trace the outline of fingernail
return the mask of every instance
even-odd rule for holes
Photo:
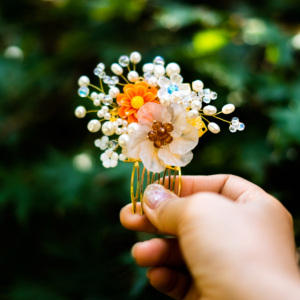
[[[165,200],[175,196],[175,195],[160,184],[152,184],[148,186],[147,187],[144,192],[143,201],[149,208],[153,209],[158,206],[161,202],[165,201]]]

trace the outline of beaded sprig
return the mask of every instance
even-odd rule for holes
[[[230,132],[244,131],[245,125],[235,116],[230,121],[221,118],[220,114],[231,114],[235,109],[234,104],[227,104],[218,112],[216,107],[210,103],[217,99],[217,94],[204,86],[202,80],[194,80],[191,85],[183,82],[183,78],[180,74],[180,66],[176,63],[172,62],[166,65],[164,59],[160,56],[155,57],[153,62],[144,64],[142,68],[142,73],[138,73],[136,66],[141,60],[141,54],[135,51],[128,56],[124,55],[119,58],[118,62],[111,65],[112,76],[107,75],[104,63],[99,63],[94,70],[94,74],[99,78],[99,86],[91,84],[89,77],[81,76],[78,81],[79,86],[78,95],[92,100],[95,109],[88,110],[83,106],[78,106],[75,111],[75,115],[79,118],[84,118],[87,113],[95,113],[98,117],[89,121],[87,127],[90,132],[97,132],[102,131],[102,137],[95,140],[95,146],[100,148],[103,152],[100,157],[104,168],[112,168],[117,166],[119,161],[135,163],[132,176],[137,176],[137,187],[136,192],[131,194],[134,205],[134,212],[136,201],[142,197],[145,171],[147,171],[148,180],[146,184],[150,183],[164,171],[162,181],[164,183],[167,175],[170,189],[175,189],[174,177],[181,174],[180,168],[188,164],[192,159],[193,155],[191,151],[197,146],[199,138],[208,130],[215,134],[221,132],[218,124],[209,120],[211,118],[229,123]],[[139,162],[143,162],[144,168],[143,173],[139,172]],[[173,177],[173,188],[171,182]]]

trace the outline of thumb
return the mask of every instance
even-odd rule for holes
[[[145,190],[143,197],[143,208],[145,213],[147,217],[154,226],[161,232],[171,235],[178,235],[178,226],[179,220],[182,215],[185,208],[185,203],[184,198],[180,198],[160,184],[150,184]]]

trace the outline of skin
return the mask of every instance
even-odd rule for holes
[[[163,293],[175,299],[227,300],[265,300],[300,299],[300,279],[295,248],[292,219],[289,213],[280,202],[259,187],[239,177],[231,175],[215,175],[207,176],[183,177],[181,198],[178,197],[161,186],[156,184],[148,186],[145,191],[143,201],[144,215],[139,215],[140,205],[136,214],[132,214],[131,204],[126,206],[121,210],[120,219],[124,227],[133,230],[159,234],[169,236],[169,238],[158,238],[138,243],[132,248],[132,254],[138,265],[149,268],[147,275],[152,286]]]

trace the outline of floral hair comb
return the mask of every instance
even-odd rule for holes
[[[112,168],[118,166],[118,160],[133,163],[133,169],[131,179],[131,200],[133,204],[133,212],[136,212],[136,202],[141,201],[145,186],[152,183],[156,180],[170,189],[180,195],[181,187],[181,168],[191,162],[193,155],[192,151],[198,143],[200,137],[208,130],[216,135],[221,130],[217,123],[209,121],[209,117],[229,123],[230,132],[242,131],[245,127],[236,116],[229,121],[222,119],[219,115],[232,113],[235,109],[234,104],[225,104],[218,113],[216,106],[209,104],[217,99],[217,94],[204,86],[202,80],[195,80],[191,85],[183,82],[183,78],[180,74],[180,66],[173,62],[166,65],[164,59],[159,56],[155,57],[152,63],[143,64],[141,76],[136,70],[136,66],[141,60],[140,52],[133,52],[128,56],[121,56],[117,63],[111,64],[111,70],[114,76],[109,76],[105,71],[105,65],[100,62],[94,70],[94,74],[100,79],[99,86],[92,85],[88,76],[81,76],[78,81],[79,87],[78,94],[91,100],[96,109],[88,110],[83,106],[78,106],[75,111],[75,115],[79,118],[84,118],[87,113],[95,113],[98,117],[89,121],[87,127],[90,132],[98,132],[102,130],[103,136],[95,140],[95,145],[105,152],[100,156],[104,168]],[[143,170],[140,169],[140,164],[144,164]]]

